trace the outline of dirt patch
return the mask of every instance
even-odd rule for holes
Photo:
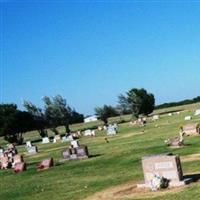
[[[185,186],[181,187],[174,188],[170,188],[162,190],[155,192],[153,192],[149,189],[137,188],[137,183],[132,181],[125,184],[120,185],[109,188],[100,192],[98,192],[92,196],[89,197],[84,200],[118,200],[126,198],[148,199],[149,198],[161,196],[165,195],[169,193],[175,193],[179,192],[183,190]]]
[[[192,155],[182,156],[181,157],[181,161],[184,162],[198,161],[200,161],[200,154],[190,154]]]

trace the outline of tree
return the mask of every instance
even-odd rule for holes
[[[41,137],[45,137],[47,136],[47,132],[45,131],[45,127],[46,129],[48,125],[44,115],[44,113],[43,113],[41,108],[39,108],[30,102],[26,101],[25,102],[24,100],[23,105],[28,112],[33,116],[34,120],[34,129],[38,131]]]
[[[140,114],[148,115],[149,114],[152,112],[155,106],[155,99],[153,94],[149,93],[144,89],[138,89],[134,88],[125,93],[127,94],[125,95],[121,95],[118,97],[119,101],[118,101],[120,106],[122,109],[123,110],[129,110],[131,111],[133,116],[137,118],[138,118]]]
[[[14,104],[1,104],[0,107],[0,132],[2,137],[3,135],[6,141],[13,143],[22,144],[23,142],[23,134],[28,131],[33,129],[34,123],[34,121],[32,115],[27,112],[23,111],[17,110],[17,106]]]
[[[70,124],[81,123],[84,121],[84,117],[83,114],[81,114],[77,112],[75,111],[77,110],[72,110],[71,115],[70,113],[70,118],[69,122]]]
[[[51,127],[53,132],[56,134],[58,133],[56,129],[56,127],[60,125],[64,125],[67,133],[70,133],[69,124],[72,111],[72,110],[67,104],[65,99],[60,95],[57,95],[51,99],[50,97],[46,96],[43,97],[44,105],[45,103],[44,112],[45,118],[48,122],[50,127]]]
[[[117,116],[118,114],[114,107],[105,105],[101,108],[102,107],[99,107],[95,108],[95,112],[99,119],[101,119],[104,123],[106,126],[108,123],[108,118],[111,117]]]

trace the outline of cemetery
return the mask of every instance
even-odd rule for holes
[[[140,120],[138,125],[130,126],[131,116],[124,116],[125,122],[121,124],[110,122],[108,126],[104,127],[97,122],[95,133],[96,137],[85,137],[84,131],[82,135],[76,133],[78,128],[72,125],[72,130],[79,139],[74,139],[73,135],[58,137],[50,136],[42,138],[36,142],[34,142],[32,133],[26,135],[25,144],[17,146],[9,145],[1,138],[0,143],[0,161],[1,165],[0,176],[6,184],[1,183],[1,187],[4,192],[1,192],[0,199],[23,199],[30,200],[35,198],[42,200],[50,198],[57,200],[73,199],[82,200],[133,199],[160,199],[161,197],[167,200],[188,199],[192,196],[195,199],[200,199],[200,169],[199,167],[200,161],[199,157],[200,153],[200,137],[185,137],[188,136],[198,136],[200,119],[197,114],[188,122],[184,120],[184,116],[190,116],[193,109],[199,106],[194,104],[182,108],[186,110],[178,115],[161,115],[162,110],[155,112],[159,117],[154,120],[148,116],[144,127]],[[88,136],[91,136],[92,129],[88,128],[86,132]],[[15,189],[12,187],[13,183],[21,183]],[[172,146],[180,146],[183,148],[169,148]]]
[[[0,200],[187,200],[200,200],[200,0],[172,1],[149,0],[31,0],[0,0],[1,14],[0,30],[1,34],[0,75]]]

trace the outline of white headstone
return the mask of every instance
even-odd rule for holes
[[[102,129],[102,126],[98,126],[98,130],[101,131],[102,131],[103,127]]]
[[[84,136],[91,136],[92,135],[92,131],[89,129],[84,131]]]
[[[91,136],[96,136],[95,130],[92,130],[91,132]]]
[[[154,115],[152,118],[152,120],[159,120],[160,116],[159,118],[159,115]]]
[[[195,112],[195,116],[200,115],[200,109],[197,109]]]
[[[115,135],[116,134],[116,130],[114,126],[110,125],[109,125],[107,129],[107,135]]]
[[[27,141],[26,143],[26,147],[32,147],[31,141]]]
[[[73,136],[71,135],[70,134],[67,138],[68,141],[73,141]]]
[[[81,131],[79,131],[81,130],[77,131],[78,136],[81,136]]]
[[[44,137],[43,139],[42,137],[42,144],[45,144],[50,142],[48,137]]]
[[[193,118],[190,116],[185,116],[184,120],[185,118],[185,121],[191,120]]]
[[[55,135],[53,141],[53,143],[55,143],[59,141],[60,141],[61,137],[60,139],[60,135]]]
[[[0,157],[3,155],[4,151],[4,149],[0,148]]]
[[[71,145],[75,148],[79,147],[79,144],[77,140],[73,140],[72,142],[71,140]]]

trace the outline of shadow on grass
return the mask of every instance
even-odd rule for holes
[[[198,182],[200,179],[200,174],[193,174],[189,175],[186,175],[182,178],[186,179],[191,178],[192,180],[192,182]]]
[[[105,154],[96,154],[92,155],[89,155],[89,158],[98,157],[103,155]]]

